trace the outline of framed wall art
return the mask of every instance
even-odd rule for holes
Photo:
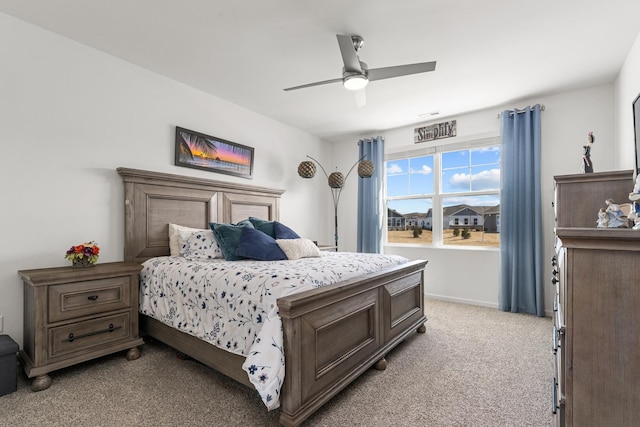
[[[248,178],[252,178],[254,155],[254,148],[236,143],[212,136],[179,127],[176,127],[175,156],[175,165]]]

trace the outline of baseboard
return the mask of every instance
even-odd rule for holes
[[[480,306],[498,309],[498,304],[489,302],[470,299],[463,298],[449,297],[451,296],[440,295],[425,293],[424,296],[426,298],[440,300],[444,301],[464,304]]]
[[[452,297],[443,295],[431,294],[425,293],[424,296],[425,298],[439,300],[456,303],[480,306],[497,309],[499,309],[498,304],[496,303],[489,302],[470,299]],[[554,314],[553,310],[545,310],[545,317],[552,317]]]

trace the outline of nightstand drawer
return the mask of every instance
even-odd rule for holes
[[[50,352],[49,357],[54,358],[78,351],[100,346],[108,347],[108,344],[129,337],[130,333],[130,313],[127,312],[119,314],[58,327],[49,330],[49,346]]]
[[[130,307],[130,276],[123,276],[113,278],[93,280],[60,285],[48,286],[48,316],[49,322],[54,322]]]

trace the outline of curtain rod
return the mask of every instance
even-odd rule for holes
[[[518,114],[526,112],[525,111],[524,109],[520,110],[519,110],[516,108],[510,112],[510,115],[513,115],[514,113],[518,113]],[[545,111],[545,107],[544,105],[540,105],[540,109],[541,111]],[[500,113],[498,113],[497,116],[497,118],[500,118]]]

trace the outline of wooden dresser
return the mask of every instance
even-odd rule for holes
[[[556,192],[555,210],[556,216],[556,254],[552,260],[553,272],[552,282],[555,289],[553,346],[556,366],[553,388],[553,408],[556,424],[562,426],[637,426],[640,419],[640,230],[596,228],[597,213],[607,199],[612,199],[617,203],[627,203],[629,193],[633,187],[632,171],[555,176]]]
[[[24,282],[24,340],[19,356],[25,372],[29,378],[35,377],[32,383],[32,390],[39,391],[48,388],[51,383],[49,372],[122,350],[128,350],[127,360],[137,359],[140,354],[137,346],[144,344],[138,333],[138,276],[141,266],[132,262],[100,263],[86,268],[63,267],[18,271]]]

